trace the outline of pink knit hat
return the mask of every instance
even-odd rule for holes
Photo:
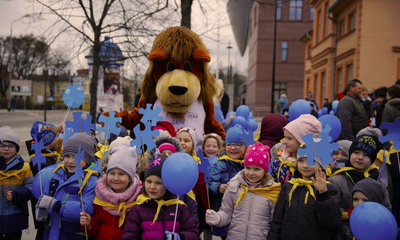
[[[322,130],[322,126],[319,120],[312,115],[310,114],[302,114],[301,116],[296,119],[288,123],[283,129],[289,131],[297,141],[301,144],[305,143],[304,142],[302,138],[305,135],[312,133],[314,138],[317,138]]]
[[[270,152],[269,154],[270,148],[266,145],[264,145],[259,142],[257,142],[253,145],[248,146],[244,159],[244,166],[250,165],[254,165],[259,167],[263,169],[267,172],[268,172],[270,159]]]
[[[165,142],[163,143],[158,147],[160,152],[162,152],[164,150],[170,150],[174,153],[176,153],[176,149],[171,143]]]

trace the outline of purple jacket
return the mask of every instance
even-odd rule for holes
[[[129,212],[126,219],[124,231],[122,235],[122,239],[126,239],[159,240],[165,240],[165,231],[169,231],[172,232],[173,228],[176,206],[177,205],[166,206],[162,206],[158,218],[154,224],[152,224],[158,205],[154,200],[149,200],[147,204],[133,206]],[[198,239],[198,231],[186,205],[178,205],[178,214],[174,232],[177,232],[182,240]]]

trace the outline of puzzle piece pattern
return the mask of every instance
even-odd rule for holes
[[[83,113],[81,112],[74,112],[72,113],[74,120],[72,121],[66,121],[65,125],[66,125],[67,128],[71,128],[73,133],[81,132],[85,132],[91,135],[91,129],[96,129],[96,125],[91,123],[92,119],[92,117],[90,114],[86,114],[86,119],[83,119],[82,116]],[[73,135],[71,135],[67,137],[71,137]]]
[[[79,186],[82,182],[84,177],[84,174],[81,166],[80,165],[81,160],[85,159],[84,158],[84,150],[81,151],[81,146],[80,144],[78,148],[78,152],[79,153],[75,154],[74,160],[76,163],[75,175],[78,177]]]
[[[141,121],[143,123],[150,121],[151,122],[151,126],[156,126],[157,122],[158,121],[162,121],[163,119],[163,117],[159,116],[159,114],[162,110],[162,108],[158,107],[157,105],[153,111],[151,108],[152,104],[146,104],[146,109],[140,108],[139,111],[140,114],[143,114],[143,118],[142,116]]]
[[[64,92],[63,97],[64,102],[69,108],[73,108],[73,109],[77,108],[82,105],[82,104],[84,100],[84,90],[79,89],[79,83],[75,83],[74,86],[69,85],[67,86],[67,90]]]
[[[156,147],[156,145],[153,140],[152,138],[158,136],[159,136],[159,130],[151,130],[151,122],[144,122],[145,127],[144,131],[140,130],[140,124],[136,125],[133,130],[136,137],[135,139],[131,140],[130,145],[131,147],[136,146],[137,148],[137,153],[140,154],[142,153],[142,146],[146,145],[146,150],[149,151],[154,148]]]
[[[329,142],[332,142],[332,138],[333,137],[329,136],[330,130],[331,132],[332,128],[329,124],[326,124],[325,128],[321,130],[323,131],[320,131],[325,133],[328,134],[328,135],[327,137]],[[318,138],[320,139],[321,137],[319,136]]]
[[[42,140],[38,141],[37,140],[37,136],[33,134],[34,142],[31,146],[31,150],[33,150],[35,151],[35,155],[32,159],[33,165],[37,165],[39,172],[41,169],[41,163],[46,163],[46,157],[42,155],[41,151],[44,149],[44,145]]]
[[[394,123],[390,123],[386,122],[381,123],[380,128],[381,129],[387,129],[388,131],[386,135],[384,136],[379,136],[379,139],[381,143],[386,143],[384,142],[392,141],[393,143],[393,148],[396,150],[400,150],[400,118],[397,118]]]
[[[339,149],[339,145],[335,142],[331,143],[329,142],[328,133],[324,132],[321,132],[320,135],[321,139],[317,142],[314,141],[312,133],[304,136],[301,138],[305,141],[305,146],[298,149],[298,153],[300,156],[305,155],[307,155],[307,164],[311,166],[315,165],[314,158],[317,157],[321,158],[322,162],[322,166],[324,166],[332,162],[332,155],[333,151]],[[317,156],[315,156],[315,151],[316,153]]]
[[[100,115],[99,120],[99,122],[103,122],[104,124],[104,126],[98,128],[98,132],[104,132],[105,134],[105,139],[109,139],[110,134],[112,133],[116,135],[117,136],[120,134],[121,130],[121,128],[116,126],[116,123],[122,123],[122,118],[120,117],[115,117],[115,113],[114,111],[110,111],[109,113],[109,117],[108,117],[104,115]]]

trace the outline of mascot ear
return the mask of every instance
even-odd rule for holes
[[[201,49],[195,49],[193,53],[193,59],[199,62],[210,62],[211,59],[208,53],[205,51]]]
[[[157,48],[151,52],[148,57],[149,60],[151,61],[164,60],[168,58],[168,56],[164,51],[162,48]]]

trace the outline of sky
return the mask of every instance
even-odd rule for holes
[[[247,75],[248,61],[248,48],[243,57],[241,55],[236,44],[229,22],[228,15],[226,11],[226,4],[228,0],[194,0],[192,7],[192,30],[201,36],[204,43],[210,52],[211,60],[209,64],[212,73],[214,74],[217,68],[218,48],[218,37],[217,30],[209,31],[213,23],[213,19],[219,17],[220,26],[219,37],[220,41],[219,48],[219,56],[220,68],[226,68],[228,64],[228,57],[229,51],[227,48],[230,42],[231,47],[229,59],[233,67],[243,75]],[[22,18],[24,15],[32,13],[34,4],[40,4],[33,1],[15,0],[0,0],[0,36],[6,37],[10,35],[11,24],[13,36],[17,36],[27,34],[39,35],[49,28],[50,24],[56,20],[56,17],[47,16],[46,19],[39,24],[31,25],[29,18]],[[72,39],[67,36],[62,35],[57,41],[52,44],[52,48],[63,50],[67,53],[71,51],[67,49],[73,47],[77,39]],[[68,56],[74,59],[70,66],[71,72],[76,72],[76,69],[87,68],[87,63],[84,57],[85,53],[78,56]],[[131,77],[135,74],[129,67],[125,67],[125,77]],[[205,10],[208,21],[205,21],[205,17],[201,10],[201,6]],[[179,21],[174,25],[180,25]],[[102,41],[105,36],[101,36]],[[181,1],[174,1],[179,3]]]

